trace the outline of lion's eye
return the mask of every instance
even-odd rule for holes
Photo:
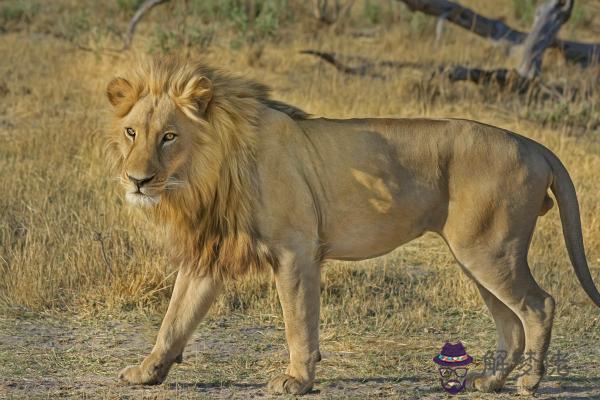
[[[170,132],[167,132],[163,137],[163,142],[166,142],[174,140],[176,136],[174,133]]]
[[[125,127],[126,134],[132,139],[134,139],[136,135],[135,129],[128,127],[126,129]]]

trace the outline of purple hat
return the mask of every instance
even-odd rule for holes
[[[460,342],[453,344],[447,342],[443,346],[440,354],[434,357],[433,360],[437,364],[448,367],[459,366],[463,366],[472,363],[473,359],[470,355],[467,354],[465,349],[462,343]]]

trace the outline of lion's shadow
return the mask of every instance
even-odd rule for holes
[[[243,390],[260,389],[266,386],[264,383],[242,383],[230,381],[220,381],[216,382],[181,382],[166,384],[165,387],[169,389],[195,389],[198,391],[205,391],[217,389],[232,389]]]
[[[334,378],[323,380],[317,380],[316,384],[320,389],[313,390],[309,394],[317,395],[330,390],[343,390],[348,389],[355,390],[357,385],[365,384],[371,387],[378,384],[402,384],[403,389],[409,389],[406,384],[414,384],[414,390],[420,393],[441,393],[440,385],[431,385],[421,377],[413,376],[404,377],[386,376],[370,376],[372,377],[342,378]],[[571,399],[595,399],[600,400],[600,377],[545,377],[538,391],[538,395],[558,395],[562,398]],[[221,390],[250,391],[266,391],[266,386],[264,382],[256,383],[242,383],[228,380],[220,381],[210,382],[182,382],[167,384],[168,389],[189,389],[201,392],[217,392]],[[516,394],[516,388],[514,379],[510,379],[500,393]],[[561,385],[556,387],[545,385],[544,382],[561,382]],[[585,383],[598,382],[598,384],[588,385],[580,385]],[[577,396],[585,392],[584,396]]]

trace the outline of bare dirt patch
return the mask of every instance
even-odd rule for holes
[[[165,399],[212,398],[271,398],[264,385],[268,378],[285,368],[287,354],[281,322],[270,318],[235,316],[212,319],[201,325],[185,350],[183,364],[175,366],[166,382],[159,386],[130,387],[119,384],[115,377],[120,367],[140,361],[142,355],[150,350],[159,322],[157,318],[118,320],[104,317],[96,320],[48,316],[25,318],[2,318],[0,326],[0,395],[9,398],[141,398]],[[318,369],[318,381],[308,399],[351,398],[439,398],[445,396],[438,383],[431,357],[444,340],[443,335],[434,330],[402,337],[388,332],[360,334],[330,326],[323,329],[322,351],[323,359]],[[544,379],[538,398],[600,398],[600,366],[595,362],[600,356],[600,350],[594,340],[579,340],[577,347],[570,347],[568,339],[558,337],[552,347],[568,352],[569,375],[565,376],[551,375]],[[481,333],[465,341],[481,368],[481,358],[493,337],[491,326],[484,322]],[[502,394],[485,395],[471,392],[462,396],[469,398],[511,398],[515,396],[514,381],[510,381]]]

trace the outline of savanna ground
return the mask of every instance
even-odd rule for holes
[[[104,91],[107,81],[144,55],[168,53],[189,55],[270,84],[276,97],[318,115],[333,117],[370,116],[447,116],[471,118],[519,132],[541,142],[558,154],[570,171],[578,191],[586,246],[593,277],[600,284],[600,91],[600,69],[568,65],[553,50],[545,56],[543,80],[594,92],[586,99],[545,100],[462,83],[450,83],[426,70],[408,69],[387,72],[388,80],[344,75],[298,51],[311,48],[381,59],[430,63],[458,63],[484,67],[513,66],[502,48],[448,25],[440,42],[434,42],[435,19],[410,12],[397,1],[357,0],[350,16],[332,28],[318,23],[304,2],[259,0],[255,19],[239,1],[174,1],[156,8],[140,25],[130,52],[114,52],[138,1],[6,0],[0,2],[0,398],[183,398],[268,396],[262,384],[285,367],[287,356],[282,317],[270,275],[231,282],[184,352],[184,363],[175,366],[164,385],[131,389],[117,384],[116,373],[123,366],[139,362],[150,349],[169,297],[175,274],[152,235],[152,229],[125,206],[115,181],[107,174],[101,151],[107,107]],[[428,234],[386,256],[361,263],[330,262],[323,268],[321,338],[322,359],[314,392],[307,398],[442,398],[432,358],[445,341],[462,341],[480,368],[484,354],[495,345],[495,327],[473,284],[461,273],[441,239]],[[566,255],[557,208],[539,220],[530,255],[533,275],[558,302],[550,354],[565,353],[567,371],[552,370],[542,383],[540,397],[600,398],[600,315],[579,286]],[[561,37],[592,41],[600,38],[600,1],[579,1]],[[462,0],[464,4],[525,30],[532,21],[533,0],[484,2]],[[515,392],[513,379],[502,394],[463,394],[470,398],[511,398]]]

